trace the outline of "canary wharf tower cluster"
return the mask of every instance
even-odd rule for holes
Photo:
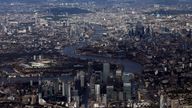
[[[0,0],[0,108],[192,108],[192,12],[192,0]]]

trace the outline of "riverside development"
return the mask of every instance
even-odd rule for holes
[[[192,2],[189,0],[106,0],[101,1],[97,0],[13,0],[8,1],[2,0],[0,2],[0,108],[192,108],[192,19]]]

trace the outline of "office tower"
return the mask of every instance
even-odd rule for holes
[[[106,107],[107,103],[107,94],[103,94],[102,97],[102,102]]]
[[[37,96],[36,95],[32,95],[31,98],[31,103],[32,105],[36,104],[37,100]]]
[[[118,92],[123,91],[123,82],[121,77],[116,77],[115,80],[114,87],[114,91]]]
[[[107,85],[106,89],[107,93],[107,101],[115,100],[116,99],[114,90],[114,86],[112,85]]]
[[[93,62],[88,62],[88,73],[90,73],[92,69]]]
[[[62,93],[62,82],[59,78],[59,92]]]
[[[53,82],[47,80],[42,82],[42,86],[41,90],[43,98],[44,97],[53,96],[55,92],[55,87]]]
[[[37,56],[35,55],[33,55],[33,60],[36,61],[37,60]]]
[[[39,104],[43,103],[42,100],[42,93],[38,93],[38,102]]]
[[[66,96],[65,91],[65,84],[63,80],[62,82],[62,96]]]
[[[39,76],[39,79],[38,79],[38,101],[40,103],[40,101],[42,97],[42,87],[41,87],[42,86],[42,82]],[[39,75],[40,76],[40,75]]]
[[[36,27],[39,23],[38,14],[37,12],[34,14],[35,22]]]
[[[192,67],[192,63],[189,63],[189,67],[191,68]]]
[[[145,31],[146,36],[151,36],[151,31],[150,26],[148,26]]]
[[[42,55],[39,55],[38,58],[40,60],[42,60]]]
[[[116,77],[121,77],[122,75],[122,70],[118,69],[117,71],[116,69]]]
[[[7,27],[5,26],[3,26],[3,29],[6,34],[8,31]]]
[[[66,82],[62,81],[62,96],[66,96],[68,100],[69,103],[71,100],[71,83],[70,82]]]
[[[32,27],[30,26],[28,26],[27,30],[29,31],[27,32],[32,32]]]
[[[118,99],[119,101],[123,101],[124,97],[123,92],[118,92]]]
[[[100,99],[100,84],[95,84],[95,91],[96,101],[99,101]]]
[[[59,91],[59,84],[58,80],[57,80],[53,82],[53,86],[54,94],[57,94]]]
[[[38,100],[42,99],[42,93],[40,91],[38,94]]]
[[[145,32],[144,31],[144,27],[141,22],[137,22],[135,32],[136,36],[138,36],[142,37],[143,36]]]
[[[68,103],[72,102],[71,101],[71,84],[69,82],[67,85],[67,95]]]
[[[179,100],[177,99],[173,100],[171,100],[171,108],[179,108],[180,107]],[[161,108],[161,107],[160,106],[160,108]]]
[[[164,101],[164,95],[161,94],[160,97],[160,108],[165,108],[165,101],[164,103],[165,99]]]
[[[131,36],[134,36],[135,35],[134,32],[133,28],[131,28],[128,33],[130,37]]]
[[[138,96],[138,83],[136,81],[132,80],[131,83],[131,99],[133,100],[137,100]]]
[[[76,106],[79,108],[80,102],[80,98],[78,94],[78,90],[74,90],[72,91],[72,95],[73,101],[77,102],[76,103]]]
[[[33,80],[30,80],[30,86],[33,86]]]
[[[110,72],[110,64],[108,63],[104,63],[103,65],[103,69],[102,80],[105,85],[107,84],[107,80]]]
[[[124,99],[127,101],[131,100],[131,83],[124,83],[123,85]]]
[[[80,84],[81,88],[85,86],[85,72],[81,71],[80,74]]]
[[[140,90],[139,89],[137,93],[138,95],[138,101],[141,101],[142,97]]]
[[[131,96],[132,98],[131,93],[131,80],[133,76],[134,75],[130,74],[124,73],[123,76],[123,86],[124,98],[126,101],[131,100]]]
[[[186,36],[189,38],[192,38],[192,30],[190,29]]]

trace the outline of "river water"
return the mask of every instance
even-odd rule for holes
[[[124,58],[114,58],[98,56],[85,55],[81,55],[76,53],[76,48],[78,48],[78,46],[85,46],[88,44],[85,42],[80,42],[82,43],[77,43],[74,45],[70,45],[65,47],[63,51],[63,55],[64,54],[70,57],[75,58],[91,61],[93,61],[107,63],[122,65],[124,68],[124,72],[129,73],[141,73],[143,69],[142,65],[139,64],[128,59]],[[27,77],[25,78],[21,77],[17,77],[15,78],[0,78],[0,83],[8,83],[25,82],[29,82],[30,80],[37,81],[38,81],[39,77],[33,77],[29,78]],[[102,38],[102,34],[106,32],[106,29],[101,26],[95,25],[95,33],[91,37],[92,41],[95,40],[99,40],[99,38]],[[52,79],[53,80],[59,78],[57,77],[54,78],[40,77],[44,80]],[[64,75],[64,78],[62,76],[61,79],[66,79],[67,79]]]
[[[139,74],[141,73],[143,69],[142,65],[139,64],[128,59],[124,58],[115,58],[102,56],[98,55],[99,56],[87,55],[82,55],[77,53],[76,50],[76,49],[80,47],[78,46],[82,46],[86,47],[87,44],[85,40],[85,42],[79,42],[75,44],[71,45],[65,47],[63,51],[63,54],[68,56],[69,57],[85,60],[92,61],[107,63],[115,64],[120,65],[122,65],[124,68],[124,73],[130,73]],[[102,35],[105,31],[105,29],[103,29],[103,27],[97,25],[93,28],[95,28],[95,33],[93,35],[90,40],[94,41],[95,40],[100,40],[97,38],[103,38],[101,37]],[[87,87],[85,94],[83,95],[83,99],[84,101],[83,102],[85,106],[85,108],[88,108],[88,103],[89,91]]]
[[[122,65],[124,68],[124,72],[129,73],[138,73],[138,74],[142,72],[143,68],[143,66],[126,58],[118,58],[104,57],[103,55],[103,57],[99,55],[98,56],[88,55],[81,55],[76,53],[76,48],[77,50],[78,46],[82,46],[82,45],[84,46],[88,43],[84,42],[85,43],[81,42],[82,43],[77,43],[74,45],[66,46],[64,49],[63,53],[68,56],[70,57],[82,59],[90,61],[105,62],[105,63],[118,64]],[[95,31],[93,35],[92,35],[90,40],[97,40],[102,38],[102,34],[106,32],[106,29],[103,27],[98,25],[94,25],[94,29]]]
[[[93,61],[107,63],[122,65],[124,68],[124,72],[129,73],[139,73],[137,74],[141,73],[143,68],[142,65],[139,64],[128,59],[124,58],[118,58],[102,57],[102,56],[82,55],[76,54],[75,48],[76,50],[76,45],[71,45],[73,46],[68,46],[64,48],[64,54],[70,56],[68,57],[78,58],[84,60]]]
[[[62,53],[65,55],[67,55],[69,57],[81,59],[90,61],[94,61],[99,62],[108,63],[122,65],[124,68],[124,72],[127,73],[135,73],[139,74],[141,73],[143,69],[142,65],[139,64],[128,59],[124,58],[115,58],[100,56],[85,55],[81,55],[76,53],[76,49],[80,46],[86,46],[86,42],[81,42],[83,43],[77,43],[73,45],[66,46],[63,51]],[[12,83],[21,82],[26,82],[33,81],[37,82],[39,79],[44,80],[57,80],[58,78],[58,77],[39,77],[29,77],[24,78],[20,77],[15,77],[17,78],[1,78],[0,80],[0,84]],[[92,40],[98,40],[96,39],[101,38],[102,34],[106,31],[100,26],[96,25],[95,30],[95,32],[92,37]],[[88,108],[88,98],[89,92],[85,92],[85,96],[83,97],[84,101],[85,107]],[[62,76],[58,79],[66,80],[70,80],[73,78],[66,76]],[[86,89],[87,91],[89,90],[87,89]]]

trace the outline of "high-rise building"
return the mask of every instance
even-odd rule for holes
[[[123,101],[124,97],[123,92],[118,92],[118,99],[119,101]]]
[[[88,62],[88,73],[91,73],[93,62]]]
[[[117,71],[116,69],[116,77],[121,77],[122,75],[122,70],[118,69]]]
[[[161,94],[160,97],[160,108],[165,108],[165,104],[164,95]]]
[[[62,82],[62,96],[66,96],[65,91],[65,84],[63,80]]]
[[[144,27],[142,23],[141,22],[137,22],[135,32],[136,36],[138,36],[142,37],[143,36],[145,32],[144,31]]]
[[[57,79],[55,82],[54,80],[53,86],[54,94],[60,93],[59,92],[59,81]]]
[[[171,100],[171,108],[179,108],[180,107],[179,102],[179,100],[177,99],[175,100]],[[160,108],[162,107],[161,105]],[[162,101],[162,100],[161,99],[161,101]]]
[[[147,36],[151,36],[151,29],[149,25],[145,30],[145,35]]]
[[[187,34],[187,37],[190,38],[192,38],[192,31],[191,28]]]
[[[32,105],[36,104],[37,100],[37,96],[36,95],[32,95],[31,98],[31,103]]]
[[[30,86],[33,86],[33,80],[30,80]]]
[[[107,85],[106,89],[107,95],[107,101],[117,100],[116,99],[116,95],[114,90],[114,86],[112,85]]]
[[[80,98],[78,94],[78,90],[74,90],[72,91],[72,95],[73,101],[77,102],[76,103],[76,106],[79,107],[80,103]]]
[[[35,61],[37,60],[37,56],[35,54],[33,57],[34,62]]]
[[[85,72],[81,71],[80,74],[80,82],[81,88],[85,86]]]
[[[100,99],[100,84],[95,84],[95,91],[96,101],[99,101]]]
[[[67,85],[67,95],[68,103],[72,102],[71,101],[71,84],[69,82]]]
[[[110,72],[110,64],[108,63],[104,63],[103,65],[103,69],[102,80],[104,84],[107,84],[107,80]]]
[[[135,35],[134,32],[133,28],[131,28],[128,33],[129,36],[134,36]]]
[[[107,94],[103,94],[102,97],[102,102],[106,107],[107,103]]]
[[[131,99],[134,100],[138,100],[138,83],[136,81],[132,80],[131,81]]]
[[[131,94],[132,90],[131,91],[132,87],[131,89],[132,84],[131,86],[131,80],[133,76],[133,74],[129,74],[125,73],[123,75],[123,86],[124,98],[126,101],[131,100],[131,96],[132,98]]]
[[[127,101],[131,100],[131,83],[124,83],[123,85],[124,99]]]

